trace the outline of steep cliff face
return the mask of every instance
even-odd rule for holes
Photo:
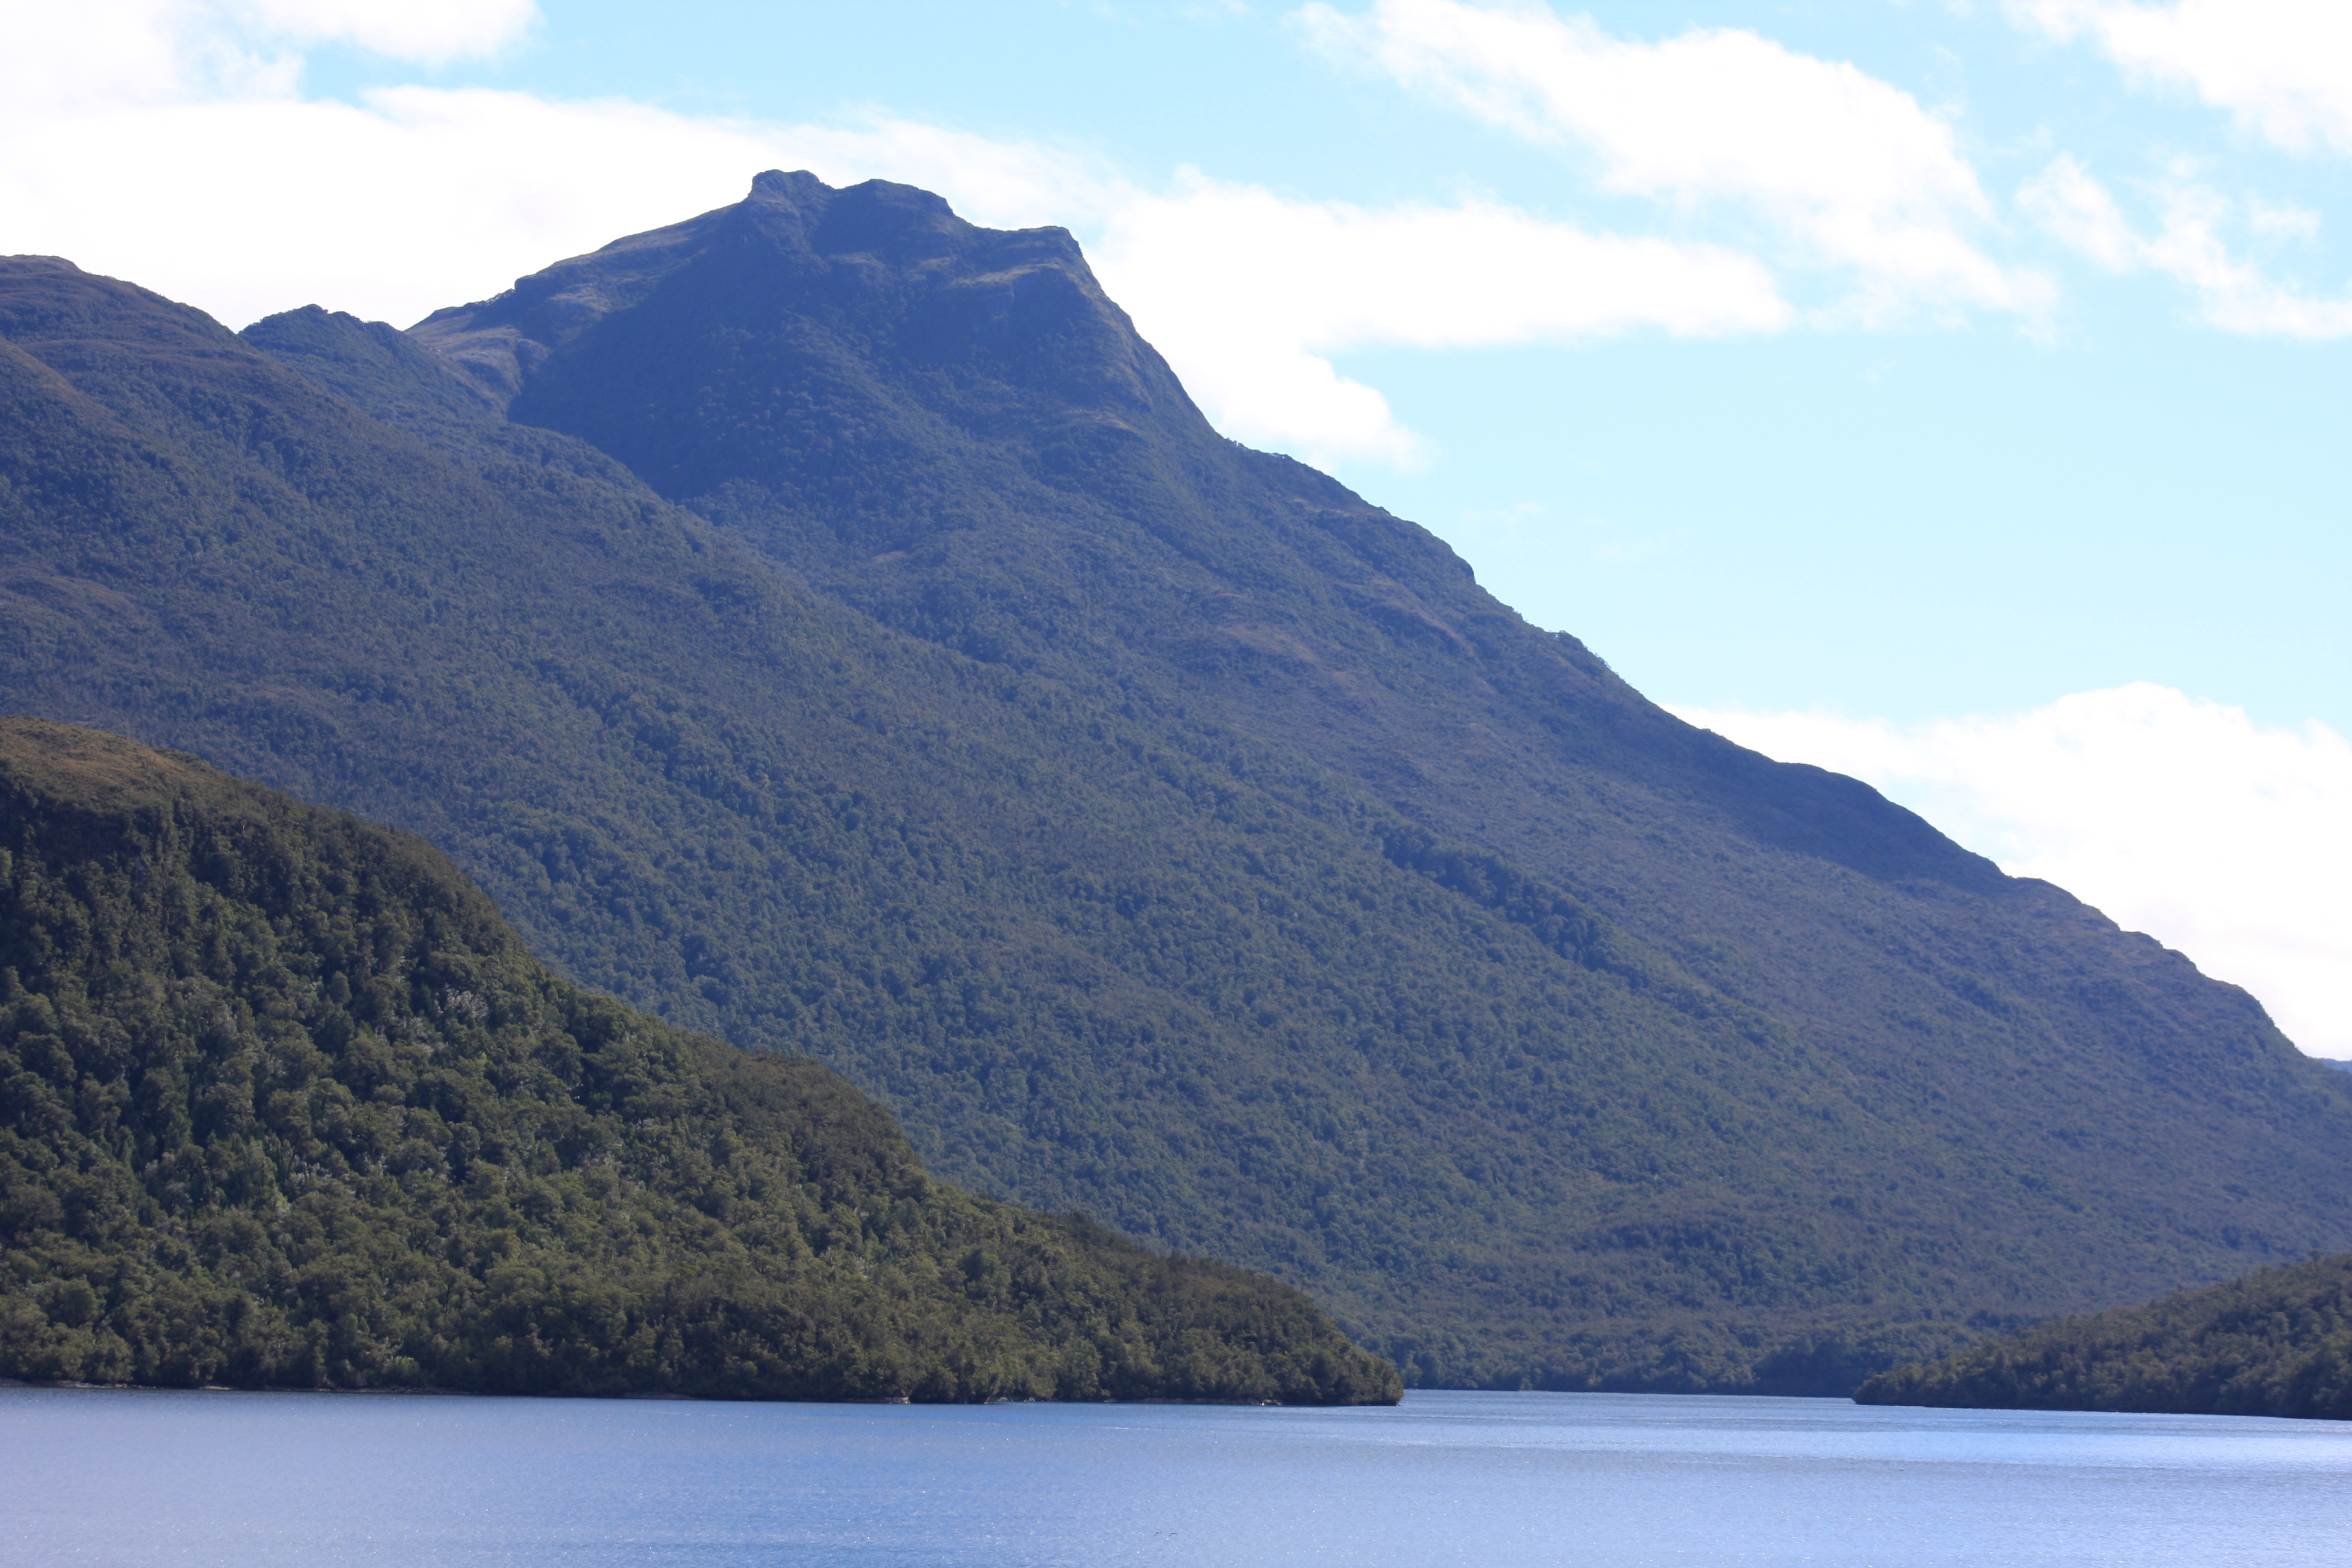
[[[1430,1382],[1829,1391],[1985,1324],[2132,1299],[2351,1238],[2352,1088],[2303,1063],[2247,998],[2046,886],[2011,881],[1853,781],[1767,762],[1656,710],[1573,641],[1535,630],[1484,593],[1443,544],[1302,466],[1217,437],[1057,233],[990,234],[919,192],[764,175],[746,203],[560,266],[405,335],[310,309],[230,336],[190,311],[48,262],[0,266],[10,529],[0,699],[164,742],[432,837],[572,975],[742,1045],[811,1053],[887,1100],[940,1174],[1283,1274]]]

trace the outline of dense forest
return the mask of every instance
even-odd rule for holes
[[[2352,1255],[2336,1255],[2265,1269],[2223,1284],[2171,1295],[2147,1304],[2059,1320],[1970,1347],[1940,1362],[1899,1366],[1871,1377],[1853,1395],[1859,1403],[1969,1407],[2266,1415],[2352,1420]]]
[[[1357,1349],[1297,1289],[1228,1266],[1149,1252],[1081,1216],[1037,1215],[930,1180],[884,1111],[810,1060],[753,1056],[663,1025],[559,978],[531,958],[487,900],[427,845],[113,737],[33,720],[0,720],[0,1376],[117,1382],[836,1399],[1127,1398],[1353,1403],[1395,1400],[1394,1369]]]
[[[312,308],[230,333],[195,312],[50,259],[0,262],[0,703],[134,736],[421,835],[450,854],[566,977],[735,1045],[817,1058],[887,1106],[940,1177],[1037,1207],[1087,1210],[1150,1244],[1265,1269],[1302,1287],[1421,1384],[1847,1393],[1864,1373],[2038,1317],[2096,1308],[2352,1242],[2352,1083],[2305,1063],[2249,998],[2042,884],[2012,881],[1853,781],[1769,763],[1664,715],[1572,640],[1531,628],[1484,593],[1442,543],[1299,465],[1224,442],[1101,292],[1066,236],[975,230],[921,192],[764,175],[747,203],[567,263],[410,334]]]

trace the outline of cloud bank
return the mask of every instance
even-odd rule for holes
[[[2318,341],[2352,337],[2352,295],[2317,299],[2279,280],[2231,246],[2228,237],[2232,226],[2258,237],[2294,240],[2315,235],[2320,220],[2315,212],[2233,200],[2209,184],[2180,176],[2150,183],[2147,190],[2157,209],[2158,224],[2146,234],[2133,225],[2112,193],[2073,156],[2062,155],[2021,190],[2020,205],[2056,238],[2107,272],[2122,275],[2148,271],[2168,277],[2190,289],[2205,323],[2235,333]]]
[[[1753,258],[1718,247],[1587,232],[1496,204],[1365,207],[1294,199],[1187,173],[1170,194],[1125,193],[1105,211],[1095,259],[1108,287],[1167,355],[1195,395],[1237,438],[1302,447],[1310,456],[1373,453],[1410,463],[1418,448],[1375,390],[1339,376],[1327,355],[1371,343],[1444,348],[1575,341],[1651,328],[1681,337],[1779,331],[1793,318],[1769,270]]]
[[[2242,710],[2148,683],[2072,695],[2026,713],[1901,725],[1816,713],[1676,709],[1681,717],[1781,760],[1808,762],[1864,779],[2016,875],[2041,878],[2064,887],[2127,928],[2146,931],[2192,958],[2207,973],[2247,987],[2297,1044],[2316,1056],[2352,1057],[2352,742],[2315,721],[2298,730],[2258,725]]]
[[[2048,302],[2048,281],[1995,260],[1975,239],[1992,220],[1992,206],[1948,126],[1906,92],[1850,65],[1798,54],[1749,30],[1698,27],[1654,44],[1611,37],[1587,17],[1559,16],[1536,3],[1478,5],[1457,0],[1380,0],[1358,16],[1316,3],[1297,13],[1300,26],[1329,56],[1356,63],[1526,140],[1557,148],[1603,191],[1646,199],[1680,214],[1725,213],[1747,219],[1782,266],[1831,270],[1851,280],[1835,316],[1870,325],[1958,308],[2034,311]]]
[[[2207,104],[2230,113],[2242,129],[2291,152],[2352,154],[2352,10],[2338,0],[2181,0],[2166,6],[2119,0],[2011,0],[2008,9],[2021,23],[2057,40],[2088,39],[2131,77],[2153,85],[2188,88]]]

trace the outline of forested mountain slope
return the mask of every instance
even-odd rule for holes
[[[1305,469],[1215,438],[1058,237],[971,230],[919,193],[767,175],[744,205],[571,263],[411,338],[308,310],[230,335],[149,295],[35,259],[0,270],[11,607],[0,700],[136,734],[423,833],[448,848],[547,954],[576,977],[741,1044],[810,1052],[886,1100],[941,1174],[1293,1279],[1423,1381],[1845,1392],[1859,1373],[1989,1324],[2129,1300],[2351,1239],[2348,1086],[2305,1064],[2245,997],[2044,886],[2012,883],[1855,783],[1756,758],[1653,710],[1574,645],[1518,623],[1435,542]],[[462,384],[419,341],[483,368]]]
[[[2245,1278],[2134,1306],[2049,1322],[1975,1346],[1939,1363],[1897,1366],[1869,1379],[1853,1396],[1861,1403],[1937,1406],[2265,1415],[2352,1420],[2352,1255],[2336,1255],[2258,1271]]]
[[[445,858],[424,844],[108,735],[37,721],[0,719],[0,1376],[341,1387],[424,1384],[491,1391],[805,1398],[1132,1397],[1344,1403],[1394,1400],[1394,1371],[1356,1349],[1296,1289],[1225,1266],[1153,1255],[1088,1223],[993,1205],[929,1180],[887,1116],[827,1069],[804,1059],[753,1055],[677,1031],[551,974]]]

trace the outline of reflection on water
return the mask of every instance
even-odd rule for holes
[[[809,1564],[917,1568],[1121,1564],[1574,1565],[1811,1564],[1862,1568],[1939,1564],[2303,1565],[2352,1561],[2352,1426],[2263,1419],[1885,1410],[1822,1400],[1416,1392],[1401,1409],[1323,1411],[1171,1406],[850,1406],[0,1388],[0,1560],[18,1568],[68,1564],[263,1568]]]

